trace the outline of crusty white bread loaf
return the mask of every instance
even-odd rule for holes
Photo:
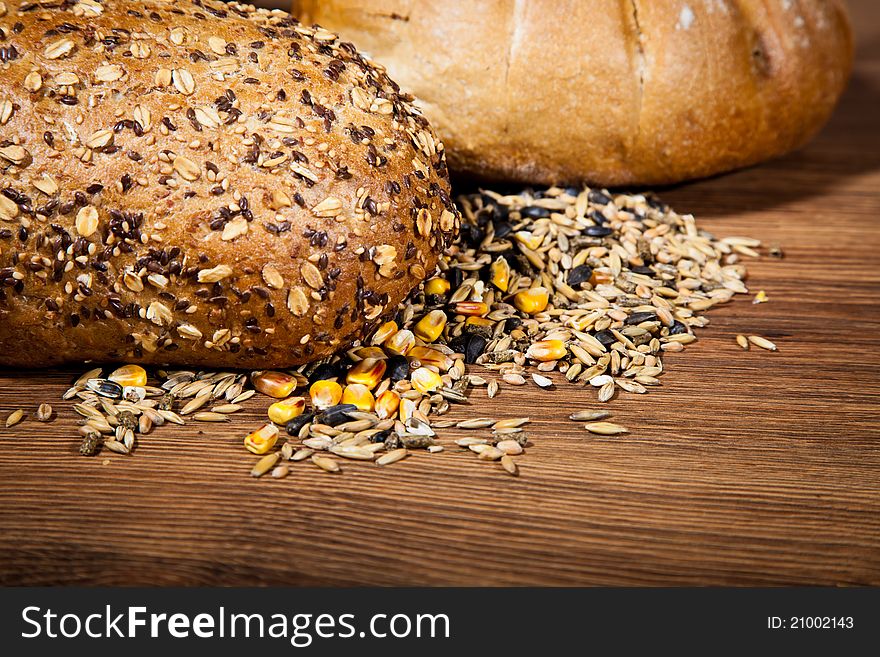
[[[294,14],[337,31],[384,65],[397,82],[415,95],[446,144],[451,170],[492,178],[537,183],[589,181],[606,185],[669,183],[734,169],[780,155],[804,143],[825,123],[842,91],[851,68],[853,43],[843,0],[463,0],[294,0]]]
[[[0,1],[0,364],[31,367],[86,359],[232,367],[282,367],[318,358],[361,336],[434,268],[439,254],[452,239],[460,219],[450,198],[443,148],[428,125],[389,78],[329,32],[302,27],[287,14],[206,0],[34,2]]]

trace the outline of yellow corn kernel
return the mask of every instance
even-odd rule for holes
[[[274,447],[278,439],[279,433],[279,428],[272,424],[265,424],[254,432],[245,437],[244,442],[245,447],[251,452],[258,455],[265,454]]]
[[[370,345],[380,345],[393,335],[398,332],[399,328],[395,321],[388,321],[381,325],[373,334],[370,340]]]
[[[435,366],[442,371],[446,371],[450,369],[454,363],[451,358],[439,350],[429,347],[415,346],[408,352],[407,357],[411,360],[416,360],[423,365],[431,365]]]
[[[264,394],[274,398],[283,399],[289,396],[297,386],[297,380],[295,376],[286,373],[275,371],[264,371],[258,373],[252,377],[252,382],[256,390]]]
[[[393,418],[397,412],[401,399],[398,393],[393,390],[386,390],[376,399],[375,406],[376,415],[381,419]]]
[[[495,327],[495,321],[486,318],[474,316],[469,316],[464,324],[469,325],[487,327]]]
[[[108,376],[108,379],[122,386],[144,387],[147,383],[147,374],[144,368],[137,365],[126,365],[117,369]]]
[[[490,265],[490,283],[500,290],[504,292],[508,291],[510,276],[510,266],[506,259],[500,256]]]
[[[426,282],[424,288],[425,294],[432,295],[444,295],[450,290],[450,283],[444,278],[437,277],[431,279]]]
[[[325,409],[340,403],[343,393],[341,385],[335,381],[322,380],[314,382],[310,388],[310,395],[313,406],[318,409]]]
[[[405,422],[412,417],[417,409],[417,405],[414,400],[403,398],[400,402],[399,409],[399,413],[398,413],[400,421]]]
[[[363,384],[370,390],[376,387],[382,379],[386,370],[386,363],[384,359],[366,358],[353,366],[347,373],[346,380],[347,384]]]
[[[410,379],[414,388],[420,392],[426,394],[434,391],[438,388],[442,386],[442,380],[440,375],[425,367],[421,367],[412,372]]]
[[[526,357],[535,360],[544,362],[562,359],[567,355],[567,348],[562,340],[546,340],[533,342],[526,351]]]
[[[589,280],[590,284],[594,286],[602,284],[609,284],[613,283],[613,276],[610,274],[612,273],[594,270]]]
[[[415,336],[411,331],[404,329],[397,332],[388,338],[384,343],[385,348],[394,353],[400,355],[406,355],[411,348],[415,345]]]
[[[387,355],[381,347],[375,346],[366,346],[364,347],[359,347],[353,351],[354,355],[361,359],[373,358],[374,359],[386,359]]]
[[[518,292],[514,296],[514,305],[520,310],[528,314],[536,314],[545,310],[549,302],[549,293],[547,289],[543,287],[532,287],[532,288]]]
[[[414,327],[414,332],[417,337],[428,343],[433,342],[439,338],[443,331],[447,321],[446,314],[441,310],[437,309],[430,312],[423,317]]]
[[[375,404],[375,400],[373,395],[369,388],[362,384],[355,383],[346,386],[343,393],[341,402],[344,404],[354,404],[360,411],[369,412],[373,411]]]
[[[517,231],[514,236],[517,241],[534,251],[538,249],[543,241],[543,236],[536,236],[528,231]]]
[[[483,316],[489,313],[489,309],[486,303],[480,302],[467,301],[465,302],[460,302],[455,304],[455,313],[460,315],[471,316]]]
[[[286,424],[296,417],[302,414],[305,408],[306,402],[305,397],[292,397],[273,403],[268,410],[268,416],[271,421],[277,424]]]

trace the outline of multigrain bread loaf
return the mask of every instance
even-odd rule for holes
[[[608,185],[669,183],[734,169],[785,153],[807,141],[827,119],[844,87],[851,67],[853,43],[843,0],[511,0],[448,0],[294,0],[294,14],[338,32],[387,67],[391,76],[412,92],[445,142],[451,170],[499,179],[543,183],[587,181]]]
[[[46,4],[0,0],[0,365],[32,367],[85,359],[250,368],[287,366],[318,358],[361,336],[428,274],[457,229],[460,219],[450,198],[443,148],[428,125],[389,78],[329,32],[302,27],[287,14],[204,0],[70,2]]]

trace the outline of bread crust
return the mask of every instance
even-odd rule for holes
[[[606,185],[654,185],[707,176],[760,162],[802,145],[825,123],[844,88],[852,65],[853,41],[843,0],[593,0],[488,0],[481,2],[414,0],[294,0],[294,13],[338,31],[387,67],[392,76],[413,93],[445,141],[451,170],[491,179],[544,184],[584,181]]]
[[[34,367],[84,360],[117,361],[241,368],[286,367],[325,356],[360,337],[430,272],[457,230],[459,218],[450,197],[443,146],[410,101],[386,75],[329,32],[304,27],[285,13],[205,0],[57,3],[44,7],[16,0],[0,3],[0,305],[0,365]]]

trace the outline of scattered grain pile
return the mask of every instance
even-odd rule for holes
[[[559,372],[570,384],[595,388],[598,402],[607,402],[617,394],[644,394],[660,383],[665,352],[680,352],[696,340],[695,330],[709,323],[702,313],[747,291],[742,256],[757,257],[759,241],[746,238],[717,239],[698,228],[692,215],[679,215],[650,195],[613,195],[606,191],[552,188],[506,196],[487,191],[458,199],[464,216],[461,239],[449,249],[436,275],[421,285],[398,311],[360,344],[330,359],[288,371],[235,372],[155,371],[156,385],[148,385],[148,372],[136,365],[123,366],[102,379],[99,368],[86,373],[64,394],[81,417],[82,454],[95,456],[103,449],[130,455],[140,439],[165,423],[229,422],[245,401],[258,393],[269,400],[266,424],[241,431],[245,448],[260,457],[252,469],[253,476],[285,477],[294,462],[310,463],[332,474],[342,470],[340,459],[390,465],[403,459],[413,450],[444,451],[436,432],[444,428],[484,430],[485,436],[460,439],[449,445],[472,451],[478,459],[497,463],[509,475],[519,473],[515,460],[530,443],[524,428],[529,418],[473,418],[455,423],[441,418],[455,404],[466,402],[472,393],[496,397],[505,385],[553,387],[551,372]],[[594,435],[619,435],[628,430],[605,420],[607,411],[578,411],[570,417]],[[776,346],[758,335],[739,340],[770,350]],[[8,427],[22,419],[15,414],[7,420]]]

